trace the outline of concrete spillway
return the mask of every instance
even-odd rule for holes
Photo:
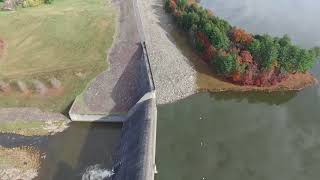
[[[99,84],[97,80],[92,83],[84,94],[90,94],[90,91],[98,89],[96,94],[101,97],[87,98],[91,96],[78,96],[69,113],[72,121],[88,121],[93,122],[97,121],[110,122],[123,122],[119,144],[116,150],[113,170],[114,170],[113,180],[153,180],[155,172],[156,126],[157,128],[157,112],[155,94],[155,87],[152,74],[141,21],[137,0],[128,0],[130,1],[119,0],[120,18],[120,28],[118,33],[118,37],[113,48],[109,54],[109,58],[111,66],[109,70],[105,72],[105,78],[104,83],[110,86],[95,86]],[[101,108],[93,104],[97,104],[95,98],[102,102]],[[83,109],[91,109],[97,109],[96,111],[87,111]],[[129,53],[125,58],[121,55]],[[85,108],[81,107],[85,105]]]

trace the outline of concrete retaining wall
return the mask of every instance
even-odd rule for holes
[[[116,162],[114,166],[114,170],[115,174],[112,179],[115,180],[154,180],[155,168],[155,150],[157,119],[156,99],[152,98],[141,102],[137,104],[136,109],[129,117],[127,121],[124,123],[121,138],[120,144],[118,148]]]

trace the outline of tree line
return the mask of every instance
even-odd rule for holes
[[[211,64],[214,71],[238,84],[264,86],[273,85],[288,77],[288,75],[299,72],[303,74],[314,66],[317,58],[320,54],[320,48],[316,47],[311,49],[307,49],[301,48],[293,44],[290,38],[286,35],[280,38],[271,36],[267,34],[259,35],[253,35],[238,27],[233,27],[226,21],[214,15],[213,12],[200,6],[196,3],[190,4],[185,0],[165,0],[165,11],[172,14],[177,25],[183,30],[189,34],[195,48],[205,62]]]

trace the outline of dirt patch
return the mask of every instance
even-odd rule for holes
[[[10,149],[2,147],[0,147],[0,179],[3,180],[30,180],[36,177],[38,173],[39,172],[37,172],[40,167],[41,153],[38,151],[32,148],[27,147],[19,148],[14,148]]]
[[[60,89],[62,87],[61,83],[58,79],[54,78],[52,78],[50,79],[50,83],[52,87],[52,88],[56,89]]]
[[[272,86],[264,87],[250,86],[246,86],[236,85],[226,81],[224,81],[217,77],[211,73],[199,73],[197,79],[198,77],[197,84],[200,92],[201,91],[217,92],[228,91],[238,91],[242,92],[247,91],[261,91],[265,92],[286,91],[299,91],[307,87],[312,86],[319,83],[317,79],[310,73],[298,73],[289,75],[289,77],[278,84]]]
[[[5,56],[7,51],[7,46],[6,42],[2,39],[0,37],[0,62],[1,64],[1,60],[4,59]]]
[[[51,78],[53,79],[49,79],[49,84],[43,83],[48,81],[44,80],[34,80],[30,81],[26,80],[19,80],[8,82],[6,82],[2,80],[0,80],[0,94],[7,96],[11,95],[13,92],[13,94],[18,93],[25,97],[37,96],[42,97],[58,96],[62,96],[64,93],[64,89],[61,82],[57,79],[55,78]]]
[[[59,120],[52,120],[44,121],[34,120],[30,121],[22,120],[16,120],[14,121],[1,121],[0,124],[0,132],[3,133],[12,133],[21,135],[26,136],[44,136],[56,134],[56,133],[64,131],[68,126],[68,122],[67,121]]]
[[[11,90],[10,84],[3,81],[0,81],[0,92],[7,93],[9,93]]]
[[[38,80],[33,80],[33,83],[36,93],[42,95],[46,95],[48,91],[48,89],[45,84]]]
[[[28,88],[28,87],[25,82],[19,80],[19,81],[16,82],[17,87],[21,93],[23,93],[25,95],[30,95],[31,93],[31,92]]]

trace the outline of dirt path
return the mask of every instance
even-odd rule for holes
[[[141,16],[146,38],[146,41],[150,57],[151,66],[154,76],[157,95],[157,103],[162,104],[169,103],[186,97],[193,94],[197,91],[196,76],[196,71],[193,65],[181,49],[177,48],[177,44],[170,33],[174,28],[170,19],[165,13],[163,7],[163,0],[152,0],[148,1],[138,0]]]

